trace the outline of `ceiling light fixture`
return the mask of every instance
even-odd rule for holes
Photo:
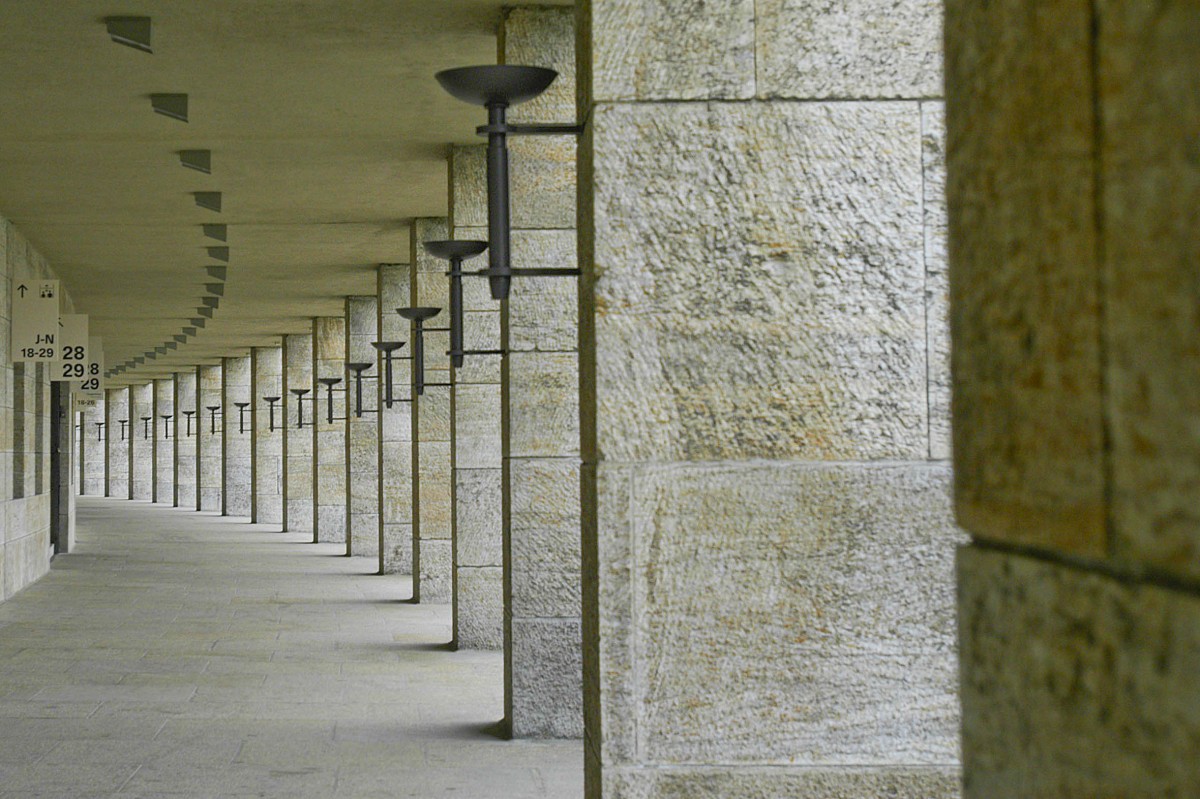
[[[207,174],[211,174],[211,150],[185,150],[179,152],[180,162],[183,167],[191,169]]]
[[[150,95],[151,104],[154,112],[182,122],[188,122],[188,94],[156,93]]]
[[[114,16],[105,18],[106,30],[112,41],[146,53],[153,53],[151,46],[151,17]]]

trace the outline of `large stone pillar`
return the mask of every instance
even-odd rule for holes
[[[199,510],[221,512],[223,508],[222,495],[223,478],[222,453],[222,426],[227,420],[222,417],[222,367],[218,365],[198,367],[197,387],[199,411],[196,417],[196,436],[198,459],[198,482]]]
[[[346,502],[347,480],[345,453],[346,423],[344,419],[345,359],[345,319],[341,317],[318,317],[313,320],[313,358],[312,373],[316,382],[323,377],[340,377],[343,381],[333,388],[333,422],[329,421],[327,388],[317,382],[314,388],[314,400],[307,410],[312,411],[313,471],[313,543],[344,542],[346,534]]]
[[[1041,4],[1023,0],[990,5],[953,0],[947,4],[947,105],[956,511],[974,539],[958,556],[964,783],[968,798],[1200,796],[1200,522],[1200,350],[1196,347],[1200,284],[1200,153],[1196,135],[1200,127],[1200,17],[1190,1]]]
[[[381,574],[412,573],[413,538],[412,517],[412,433],[411,378],[409,354],[410,327],[408,322],[396,313],[396,308],[410,306],[411,288],[410,266],[383,263],[377,269],[378,331],[380,341],[404,342],[405,346],[395,352],[393,362],[393,403],[391,409],[386,406],[386,376],[383,356],[378,357],[377,373],[378,441],[379,504],[378,508],[379,564]]]
[[[500,358],[495,355],[469,355],[452,375],[452,422],[454,599],[453,604],[453,642],[458,648],[502,649],[504,644],[503,585]],[[450,234],[457,240],[488,240],[487,228],[485,146],[453,147],[449,160],[450,180]],[[498,350],[500,343],[500,305],[490,297],[487,281],[477,278],[464,279],[464,348],[474,350]],[[469,271],[487,266],[486,256],[467,262]]]
[[[131,473],[130,499],[152,500],[153,495],[154,443],[152,431],[142,417],[153,419],[153,383],[130,386],[130,402],[128,431],[130,435]]]
[[[445,239],[448,234],[447,219],[417,219],[412,223],[410,272],[412,305],[442,308],[442,313],[425,324],[424,344],[426,385],[423,396],[412,396],[413,484],[413,598],[419,602],[448,603],[452,598],[451,503],[450,420],[450,374],[448,323],[448,284],[445,261],[430,256],[421,245],[424,241]]]
[[[174,381],[171,377],[154,381],[154,401],[153,420],[151,426],[154,443],[154,457],[155,463],[153,497],[153,502],[171,504],[175,503],[175,443],[176,427],[174,423],[175,410]]]
[[[935,241],[942,204],[924,188],[937,172],[936,98],[940,93],[940,4],[860,0],[850,6],[763,1],[708,4],[667,0],[632,16],[624,0],[587,0],[580,5],[581,117],[587,124],[580,157],[581,340],[586,741],[586,781],[588,797],[753,796],[952,798],[958,791],[952,563],[957,536],[949,514],[950,468],[945,461],[943,345],[926,337],[944,314]]]
[[[346,430],[345,468],[347,477],[346,530],[347,555],[379,557],[379,425],[376,417],[376,392],[374,383],[378,373],[377,364],[364,373],[362,384],[362,417],[356,416],[356,392],[354,374],[347,368],[344,373]],[[346,297],[345,321],[345,363],[375,363],[377,354],[371,342],[378,340],[378,297]]]
[[[244,517],[251,516],[252,492],[252,422],[250,405],[243,414],[236,403],[251,403],[251,358],[247,356],[222,358],[222,425],[222,515]]]
[[[105,481],[104,496],[131,499],[131,443],[129,436],[130,387],[126,387],[105,390],[105,426],[103,432],[105,440]],[[121,420],[126,422],[123,436]]]
[[[506,715],[514,737],[576,737],[582,735],[579,453],[577,278],[565,276],[514,279],[510,300],[503,305],[501,347],[508,351],[502,369],[503,435],[503,537],[505,556]],[[511,142],[513,229],[513,267],[573,268],[577,266],[575,223],[576,142],[574,136],[517,138]],[[550,67],[560,74],[548,93],[511,111],[512,122],[575,122],[575,66],[573,12],[564,8],[525,8],[508,11],[501,30],[501,59],[506,63]]]
[[[174,373],[174,415],[172,427],[172,434],[174,441],[174,463],[175,479],[174,506],[194,510],[199,510],[199,424],[201,420],[199,412],[198,369]],[[192,412],[190,422],[186,412]]]
[[[314,500],[313,495],[314,455],[312,426],[315,410],[312,400],[316,386],[313,375],[313,338],[312,333],[285,335],[283,348],[284,374],[284,442],[283,527],[284,531],[309,532],[314,530],[313,521]],[[308,389],[302,400],[293,393],[293,389]],[[300,426],[301,419],[305,427]]]
[[[283,402],[274,403],[274,425],[270,405],[264,397],[283,397],[282,347],[254,347],[251,354],[252,362],[251,398],[252,406],[252,487],[251,519],[254,523],[282,525],[283,483],[283,442],[286,424]]]

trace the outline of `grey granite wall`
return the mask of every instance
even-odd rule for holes
[[[223,427],[226,421],[221,412],[222,400],[222,381],[223,371],[220,365],[198,367],[198,396],[197,433],[199,510],[221,512],[223,508],[222,492],[223,480]]]
[[[153,501],[157,503],[173,504],[175,493],[175,441],[176,429],[174,421],[174,380],[169,378],[154,381],[153,386],[154,396],[153,421],[151,425],[154,447],[154,459],[155,463],[153,493]],[[163,420],[166,415],[170,420]]]
[[[105,496],[127,499],[131,498],[131,447],[129,419],[130,415],[130,393],[129,386],[105,390],[105,427],[103,433],[105,440]],[[123,436],[121,420],[125,420]]]
[[[453,599],[454,644],[459,648],[502,649],[504,645],[503,592],[501,406],[500,395],[500,358],[494,354],[465,356],[462,368],[453,371],[452,424],[454,594]],[[450,182],[450,235],[457,240],[487,240],[485,146],[453,147],[449,160]],[[500,303],[491,299],[486,280],[470,277],[464,278],[464,348],[479,350],[497,350],[500,345]],[[487,254],[463,264],[466,271],[487,267]]]
[[[412,404],[413,443],[413,593],[419,602],[449,603],[452,599],[451,500],[450,362],[448,356],[448,285],[445,262],[428,255],[421,245],[424,241],[444,239],[448,236],[447,219],[416,219],[413,223],[410,279],[413,305],[441,308],[441,314],[426,323],[425,346],[425,378],[427,385],[422,396],[414,396]]]
[[[1066,796],[1160,797],[1200,795],[1200,587],[1200,530],[1195,511],[1200,494],[1200,352],[1196,346],[1200,179],[1195,133],[1200,127],[1200,18],[1191,2],[1045,4],[1022,0],[993,4],[947,2],[947,144],[954,377],[955,510],[974,540],[958,557],[965,794],[973,799]]]
[[[347,480],[345,453],[346,426],[345,417],[345,319],[341,317],[320,317],[313,320],[313,359],[312,372],[315,381],[325,377],[338,377],[343,379],[333,390],[333,422],[329,422],[329,395],[326,387],[317,383],[314,388],[315,399],[308,410],[312,411],[313,456],[311,462],[313,470],[313,529],[315,542],[344,542],[346,538],[346,514]]]
[[[252,478],[251,458],[252,448],[252,413],[249,404],[242,413],[235,403],[250,403],[252,399],[251,388],[251,360],[249,356],[223,358],[222,367],[222,410],[224,423],[221,427],[222,435],[222,515],[245,517],[251,516]]]
[[[579,4],[581,116],[588,126],[581,142],[580,206],[584,608],[587,796],[647,798],[674,796],[953,797],[959,793],[953,559],[959,536],[950,515],[951,472],[946,456],[942,202],[927,186],[938,181],[941,5],[856,1],[847,8],[777,1],[710,4],[592,0]]]
[[[315,412],[313,400],[315,385],[313,373],[313,335],[309,333],[284,336],[283,354],[284,366],[284,469],[283,526],[286,531],[313,532],[314,506],[313,482],[314,476],[314,439],[312,426]],[[292,391],[298,389],[307,391],[300,400]]]
[[[281,526],[283,515],[283,442],[286,424],[283,405],[282,346],[269,347],[257,347],[252,350],[252,455],[253,489],[251,515],[253,522]],[[266,396],[280,398],[274,405],[274,424],[272,429],[270,404],[265,401]]]
[[[175,413],[173,422],[175,483],[174,503],[176,507],[194,510],[199,510],[199,427],[201,419],[199,414],[198,369],[175,373],[174,380],[174,401]],[[189,423],[187,411],[194,412]]]
[[[154,443],[153,428],[143,421],[143,416],[153,421],[154,410],[153,405],[154,387],[153,382],[130,387],[129,431],[131,435],[130,447],[132,460],[132,482],[130,495],[132,499],[153,500]]]
[[[501,374],[504,412],[504,519],[506,626],[506,714],[515,737],[578,737],[583,733],[579,463],[578,281],[577,277],[518,277],[502,310],[502,347],[508,351]],[[512,142],[513,267],[576,268],[576,142],[574,136],[517,138]],[[546,94],[511,111],[513,122],[575,122],[575,37],[572,10],[565,8],[520,8],[507,11],[501,30],[501,59],[506,63],[550,67],[560,74]]]
[[[410,360],[410,325],[394,311],[411,304],[411,274],[408,265],[379,265],[377,272],[378,326],[379,340],[406,343],[393,354],[393,404],[389,409],[386,404],[386,379],[384,359],[379,357],[377,373],[381,378],[376,384],[378,395],[378,470],[380,482],[378,513],[380,574],[411,573],[413,564],[412,485],[412,421]]]
[[[370,363],[374,365],[363,373],[361,406],[364,412],[361,417],[356,416],[356,388],[353,373],[347,368],[344,374],[346,427],[347,431],[345,455],[348,486],[346,509],[347,554],[379,558],[379,505],[380,501],[379,456],[379,423],[375,415],[377,396],[375,381],[378,375],[376,352],[370,342],[378,340],[378,299],[374,297],[348,297],[346,301],[345,338],[345,363]]]

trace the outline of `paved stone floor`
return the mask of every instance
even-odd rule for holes
[[[308,535],[144,503],[81,497],[77,552],[55,559],[51,574],[0,607],[0,797],[453,797],[467,799],[582,796],[582,747],[576,742],[512,742],[499,740],[488,729],[502,717],[502,659],[498,653],[449,652],[449,607],[406,604],[408,578],[371,576],[374,560],[337,556],[343,545],[303,543]]]

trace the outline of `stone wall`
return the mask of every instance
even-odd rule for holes
[[[130,499],[153,500],[154,443],[153,427],[142,419],[147,417],[152,423],[154,411],[153,404],[154,387],[153,383],[130,386],[130,397],[129,426],[132,466],[131,470],[132,480]]]
[[[386,404],[386,379],[384,359],[379,357],[377,373],[381,379],[376,383],[378,394],[378,470],[380,478],[379,505],[379,558],[381,574],[411,573],[413,564],[412,489],[412,423],[410,355],[410,324],[396,313],[396,308],[410,306],[411,288],[410,268],[406,265],[380,265],[377,270],[378,334],[381,341],[404,342],[405,346],[394,352],[392,381],[393,387],[393,404],[389,409]]]
[[[506,637],[506,714],[515,737],[578,737],[583,733],[580,568],[578,281],[575,277],[516,277],[509,300],[502,306],[502,348],[508,351],[502,374],[504,485],[503,521],[505,556]],[[576,140],[572,136],[515,138],[511,143],[513,220],[512,258],[514,267],[576,268]],[[572,123],[576,120],[574,22],[570,8],[527,8],[507,11],[501,30],[500,58],[506,63],[550,67],[560,74],[545,95],[511,110],[512,122]]]
[[[379,444],[375,382],[377,375],[376,352],[370,342],[378,340],[378,301],[376,297],[348,297],[346,301],[345,342],[345,360],[347,364],[354,362],[376,364],[363,373],[361,407],[364,415],[357,417],[357,391],[353,373],[347,368],[344,374],[345,385],[346,447],[345,454],[348,485],[346,510],[347,554],[379,558]]]
[[[129,386],[105,390],[105,426],[103,431],[105,448],[105,496],[126,499],[131,498],[131,447],[129,419],[130,415],[130,391]]]
[[[454,644],[459,648],[502,649],[504,645],[503,596],[501,396],[500,391],[501,359],[495,355],[465,355],[462,367],[453,371],[452,422],[454,596],[453,601]],[[458,240],[488,240],[487,226],[485,146],[453,147],[449,161],[450,208],[449,227],[451,237]],[[464,278],[463,348],[496,351],[500,345],[500,303],[491,299],[487,281],[474,276]],[[487,267],[487,253],[463,264],[467,272]]]
[[[1200,622],[1200,539],[1195,511],[1200,474],[1200,352],[1197,348],[1200,172],[1196,133],[1200,126],[1200,19],[1189,2],[1043,4],[1022,0],[989,5],[953,0],[947,4],[947,136],[954,375],[955,502],[959,519],[974,538],[958,557],[965,795],[993,799],[1039,796],[1187,797],[1200,793],[1200,677],[1195,663]]]
[[[51,513],[50,498],[50,372],[43,365],[12,363],[10,356],[11,301],[14,279],[27,278],[55,279],[56,275],[46,260],[12,224],[0,216],[0,600],[6,599],[42,577],[49,570]],[[74,310],[64,286],[62,306],[65,313]],[[103,492],[103,476],[99,481],[92,480],[92,489]],[[93,461],[103,459],[103,449],[99,448]]]
[[[249,356],[223,358],[222,369],[222,406],[223,422],[221,426],[222,436],[222,515],[245,517],[251,516],[252,492],[252,470],[251,463],[252,427],[251,408],[247,406],[243,414],[235,403],[250,403],[252,398],[251,389],[251,360]]]
[[[835,13],[823,5],[774,2],[638,4],[634,15],[628,0],[592,0],[580,4],[581,191],[580,206],[585,672],[587,795],[591,797],[762,796],[953,797],[958,791],[952,556],[958,537],[949,513],[950,470],[945,451],[944,291],[938,287],[941,202],[926,186],[939,178],[940,4],[855,2],[852,13]]]
[[[346,426],[345,417],[345,319],[341,317],[320,317],[313,320],[313,358],[312,373],[315,381],[323,377],[337,377],[343,379],[333,390],[333,422],[329,422],[329,395],[326,387],[317,383],[314,388],[311,410],[313,449],[311,464],[313,471],[313,529],[315,542],[346,542],[346,522],[347,479],[345,453]]]
[[[265,401],[265,397],[283,398],[282,364],[282,347],[255,347],[252,352],[252,467],[253,473],[252,522],[279,526],[282,522],[283,479],[283,441],[285,430],[284,406],[281,401],[274,403],[274,424],[272,425],[270,404]]]
[[[316,386],[313,375],[313,335],[309,333],[284,336],[283,354],[284,366],[284,467],[283,528],[288,531],[313,532],[314,505],[313,494],[313,417],[316,410],[312,400]],[[307,390],[302,399],[293,394],[293,389]]]
[[[154,401],[152,429],[155,462],[153,496],[153,502],[172,504],[174,500],[175,470],[175,442],[176,428],[174,422],[174,387],[172,379],[160,379],[153,382]]]
[[[422,242],[445,239],[448,234],[446,219],[418,219],[413,222],[410,278],[412,305],[441,308],[442,312],[424,325],[427,330],[424,337],[426,387],[422,396],[413,396],[413,518],[414,540],[413,592],[418,601],[448,603],[452,600],[451,495],[450,363],[448,356],[448,281],[445,275],[446,263],[425,253]]]
[[[222,488],[224,483],[223,466],[223,426],[228,420],[222,416],[222,383],[223,371],[220,365],[198,367],[198,409],[196,420],[196,436],[198,456],[198,478],[199,510],[221,512],[223,508]]]
[[[174,506],[192,510],[199,510],[199,426],[201,419],[199,415],[198,370],[182,371],[174,375],[174,390],[175,412],[172,428],[174,440],[175,469]],[[187,411],[193,412],[189,421]]]

